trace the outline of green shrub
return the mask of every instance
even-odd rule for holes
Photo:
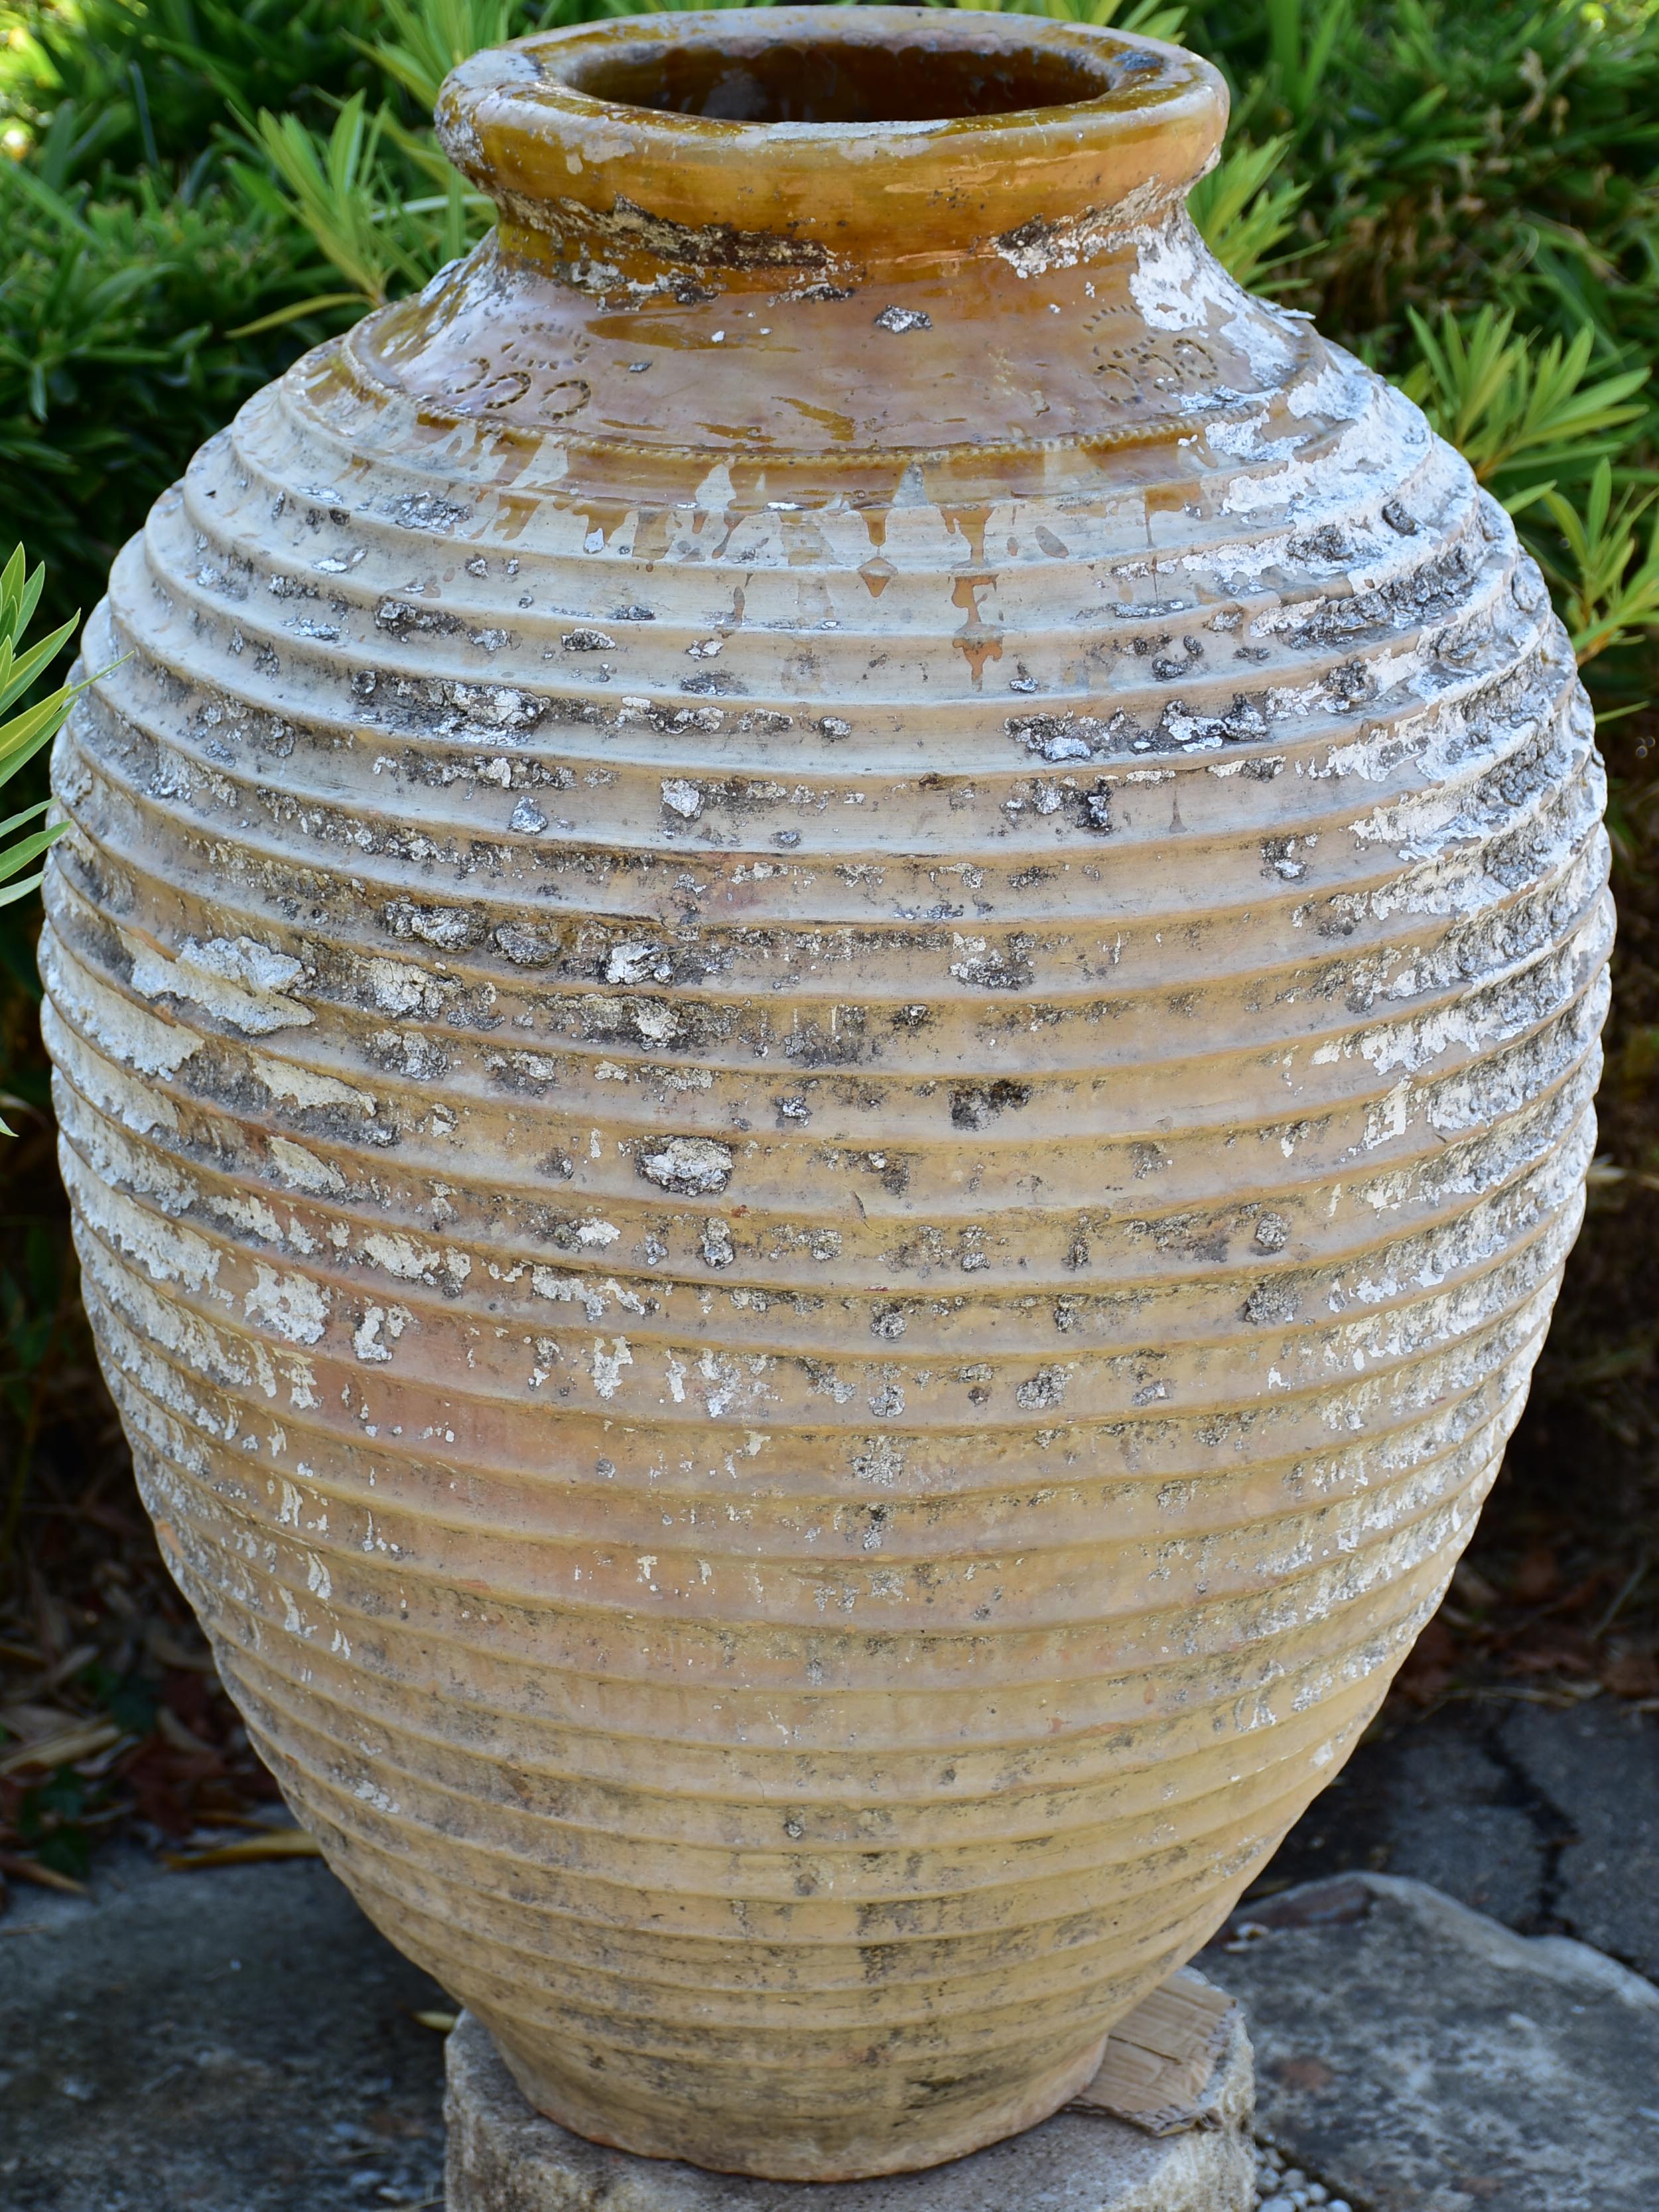
[[[1194,216],[1235,274],[1312,309],[1324,327],[1399,376],[1517,516],[1552,580],[1604,706],[1622,712],[1650,692],[1658,605],[1644,501],[1653,459],[1646,380],[1659,332],[1659,0],[1499,0],[1479,9],[1421,0],[1270,0],[1181,9],[1154,0],[1023,0],[1037,11],[1185,37],[1219,63],[1234,86],[1234,125],[1224,160],[1193,195]],[[436,84],[466,52],[550,21],[629,11],[620,0],[24,0],[0,14],[0,121],[21,138],[21,159],[0,162],[0,212],[10,250],[0,288],[0,505],[31,518],[31,544],[51,573],[48,622],[96,598],[112,555],[199,442],[300,350],[425,277],[482,233],[489,210],[441,161],[428,125]],[[24,952],[0,924],[0,953],[26,971]]]
[[[1516,307],[1521,329],[1573,334],[1588,321],[1607,350],[1653,356],[1659,338],[1659,204],[1653,179],[1659,160],[1659,8],[1648,0],[1219,0],[1189,10],[1188,39],[1224,67],[1236,88],[1235,129],[1291,136],[1290,173],[1307,189],[1299,213],[1301,303],[1329,331],[1391,366],[1408,367],[1413,350],[1407,313],[1472,315],[1486,304]]]
[[[1605,1103],[1623,1166],[1601,1174],[1601,1195],[1645,1189],[1659,1161],[1651,1075],[1659,1020],[1658,787],[1650,770],[1659,597],[1659,477],[1648,375],[1659,352],[1659,0],[1022,0],[1036,11],[1182,37],[1223,67],[1235,95],[1226,158],[1194,193],[1194,216],[1238,276],[1312,312],[1323,329],[1404,383],[1512,512],[1544,565],[1602,715],[1624,920]],[[622,0],[0,0],[0,217],[9,246],[0,282],[0,507],[28,519],[32,550],[48,562],[47,628],[98,596],[111,556],[203,439],[299,352],[422,278],[479,234],[489,211],[447,171],[427,127],[435,84],[465,52],[546,21],[638,11]],[[0,1088],[42,1106],[46,1085],[27,994],[36,992],[26,900],[0,909]],[[1659,1412],[1633,1414],[1626,1383],[1619,1433],[1659,1464]],[[1601,1217],[1577,1267],[1607,1281],[1616,1231]],[[1654,1373],[1659,1341],[1648,1331],[1620,1373]],[[1569,1292],[1558,1332],[1597,1341]],[[1601,1390],[1593,1358],[1573,1371]]]
[[[12,250],[0,295],[0,497],[28,515],[62,605],[94,598],[112,552],[196,445],[299,349],[424,276],[477,235],[489,212],[447,171],[425,127],[436,83],[465,52],[550,20],[629,11],[624,0],[27,0],[0,15],[0,109],[30,144],[21,161],[0,165],[0,212]],[[1425,392],[1442,387],[1464,331],[1502,376],[1492,404],[1523,404],[1520,385],[1565,384],[1583,397],[1649,365],[1659,336],[1659,0],[1500,0],[1479,9],[1414,0],[1267,0],[1182,9],[1149,0],[1026,0],[1039,11],[1183,35],[1218,62],[1234,84],[1234,130],[1225,161],[1194,195],[1198,220],[1235,272],[1312,309],[1324,327]],[[1586,493],[1593,463],[1645,464],[1639,407],[1556,490],[1570,501]],[[1520,453],[1495,489],[1528,492],[1540,548],[1557,523],[1540,471]],[[1604,682],[1623,696],[1644,681],[1614,659]]]
[[[39,567],[30,573],[20,544],[0,573],[0,790],[3,790],[50,742],[62,724],[78,687],[59,684],[43,698],[13,713],[64,644],[73,627],[73,617],[30,646],[24,641],[43,592],[44,571]],[[64,825],[46,825],[49,801],[36,800],[0,821],[0,909],[14,905],[36,890],[42,878],[40,866],[27,875],[21,872],[43,858]],[[0,1133],[11,1133],[0,1120]]]

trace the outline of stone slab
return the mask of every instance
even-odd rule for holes
[[[1372,1869],[1422,1882],[1492,1917],[1530,1934],[1545,1905],[1552,1837],[1534,1795],[1503,1758],[1498,1723],[1488,1720],[1485,1730],[1419,1724],[1405,1729],[1395,1743],[1387,1864]],[[1551,1712],[1549,1721],[1559,1723],[1566,1716]]]
[[[1250,2046],[1237,2009],[1228,2018],[1224,2049],[1196,2102],[1220,2124],[1158,2137],[1103,2112],[1069,2108],[1020,2136],[927,2171],[849,2183],[799,2185],[718,2174],[674,2161],[648,2160],[604,2148],[570,2133],[529,2106],[481,2024],[465,2013],[447,2041],[446,2212],[1250,2212],[1256,2200],[1249,2126],[1252,2091]]]
[[[1555,1865],[1550,1908],[1581,1940],[1623,1960],[1650,1978],[1659,1979],[1659,1715],[1644,1713],[1602,1698],[1566,1713],[1524,1705],[1505,1719],[1503,1745],[1534,1787],[1560,1813],[1567,1835]]]
[[[422,2008],[454,2009],[434,1984],[387,1946],[319,1861],[292,1860],[196,1872],[170,1872],[136,1849],[104,1854],[89,1897],[22,1891],[0,1924],[0,2212],[371,2212],[441,2203],[443,2038],[411,2016]]]
[[[1305,1887],[1243,1910],[1198,1964],[1245,2007],[1257,2057],[1257,2133],[1277,2144],[1310,2177],[1370,2212],[1652,2212],[1659,2203],[1659,1988],[1600,1953],[1562,1936],[1524,1938],[1418,1882],[1368,1873]]]
[[[1478,1700],[1453,1702],[1389,1734],[1365,1740],[1290,1834],[1267,1872],[1285,1887],[1352,1869],[1376,1871],[1423,1881],[1526,1935],[1567,1934],[1604,1951],[1651,1979],[1659,1980],[1659,1717],[1602,1695],[1569,1708],[1495,1693]]]

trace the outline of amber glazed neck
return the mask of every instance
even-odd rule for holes
[[[1212,161],[1226,122],[1226,89],[1215,70],[1161,41],[1043,18],[896,8],[795,8],[668,14],[576,27],[477,54],[447,79],[436,113],[440,137],[452,161],[501,208],[501,245],[587,288],[661,293],[684,278],[723,290],[918,278],[963,260],[1147,219],[1181,198]]]

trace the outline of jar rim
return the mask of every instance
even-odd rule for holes
[[[638,250],[640,216],[679,233],[716,232],[741,234],[768,241],[759,258],[775,270],[796,244],[803,264],[817,267],[827,253],[867,270],[974,251],[1031,222],[1060,222],[1133,202],[1139,215],[1180,197],[1213,160],[1226,122],[1226,86],[1214,68],[1182,48],[1125,31],[1040,16],[914,7],[794,6],[682,11],[572,26],[473,55],[447,79],[436,109],[440,138],[457,167],[501,207],[514,242],[593,229],[624,206],[632,228],[618,246]],[[682,240],[687,259],[698,259],[696,236]]]

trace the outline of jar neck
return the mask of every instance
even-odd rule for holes
[[[922,278],[973,256],[1087,258],[1092,244],[1176,203],[1213,159],[1225,124],[1226,90],[1213,69],[1178,48],[1127,34],[1038,17],[934,9],[802,7],[672,14],[575,27],[475,55],[447,79],[437,110],[438,133],[453,161],[501,209],[501,246],[592,291],[706,298],[720,291],[792,291]]]

